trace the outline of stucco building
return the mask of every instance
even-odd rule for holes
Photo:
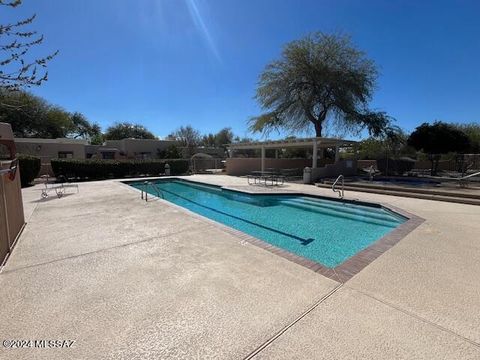
[[[202,147],[187,151],[188,149],[180,147],[178,141],[172,140],[140,139],[134,139],[130,138],[119,140],[108,140],[102,145],[93,145],[89,144],[88,140],[62,138],[52,139],[30,138],[15,138],[15,145],[19,154],[25,154],[40,157],[42,165],[40,175],[46,174],[53,175],[50,163],[51,159],[61,158],[84,159],[154,159],[159,157],[159,153],[173,145],[178,146],[180,151],[184,158],[189,158],[191,153],[206,153],[215,158],[224,158],[224,149],[220,148],[206,148]]]

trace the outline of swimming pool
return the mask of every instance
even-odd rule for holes
[[[155,180],[156,187],[161,188],[163,199],[238,230],[290,252],[318,263],[329,268],[336,267],[373,243],[407,220],[402,216],[383,208],[307,196],[278,194],[272,195],[255,195],[224,189],[220,187],[176,179]],[[134,182],[128,184],[139,189],[145,188],[143,182]],[[151,194],[157,194],[151,184],[146,190]]]

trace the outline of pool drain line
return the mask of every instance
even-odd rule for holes
[[[287,325],[258,347],[245,357],[244,360],[249,360],[255,357],[259,353],[266,348],[278,338],[282,335],[298,322],[311,312],[323,302],[327,299],[343,286],[343,283],[337,286],[324,296],[316,302],[309,308],[289,324]]]

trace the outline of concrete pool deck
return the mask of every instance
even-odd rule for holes
[[[80,193],[40,200],[40,185],[23,190],[27,225],[0,276],[0,340],[76,340],[72,348],[35,348],[13,349],[0,346],[0,359],[147,359],[176,358],[347,359],[480,359],[480,207],[476,206],[347,191],[346,198],[365,201],[387,203],[422,217],[425,221],[402,240],[345,283],[341,284],[247,242],[211,222],[189,214],[162,200],[141,201],[138,191],[113,180],[80,184]],[[189,179],[230,187],[246,187],[246,179],[217,175],[195,175]],[[331,190],[289,183],[282,189],[332,197]]]

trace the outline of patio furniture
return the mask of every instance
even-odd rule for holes
[[[65,194],[67,188],[76,188],[76,192],[78,193],[79,192],[79,188],[77,184],[66,184],[63,180],[61,183],[57,183],[53,181],[51,181],[48,175],[44,175],[40,177],[44,180],[44,183],[45,186],[42,190],[41,197],[44,199],[48,198],[50,192],[55,192],[55,193],[59,199],[60,198]]]
[[[247,175],[248,183],[250,185],[257,185],[274,186],[283,185],[285,180],[285,176],[280,175],[276,172],[272,171],[252,171],[250,175]]]

